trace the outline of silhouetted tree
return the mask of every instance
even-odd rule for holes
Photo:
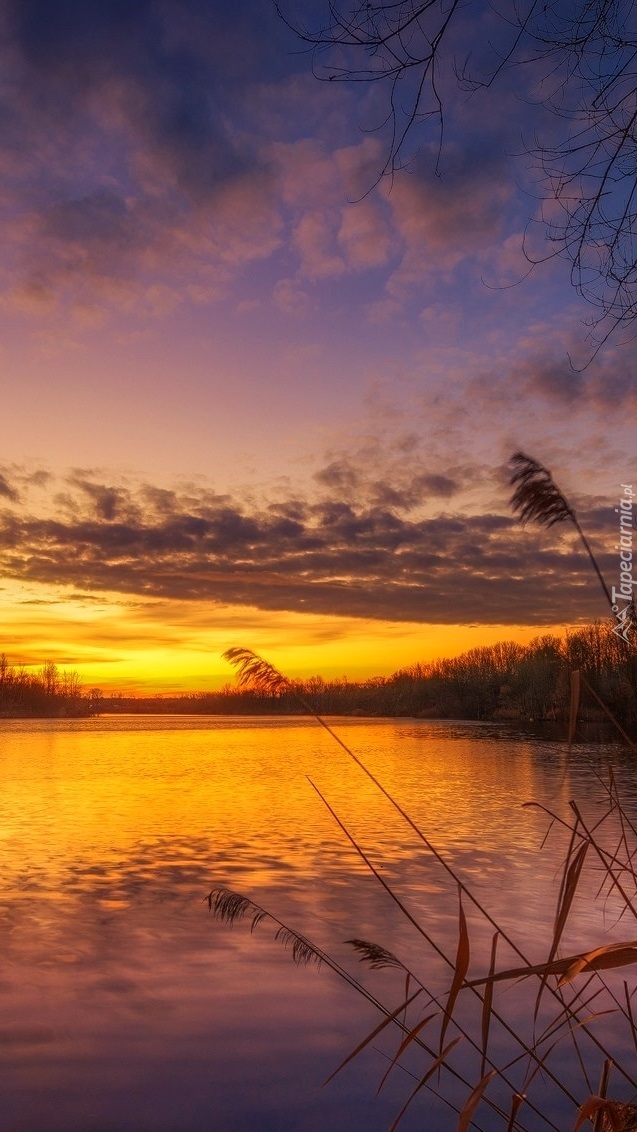
[[[30,672],[25,668],[12,666],[5,654],[0,654],[0,717],[30,717],[85,716],[91,714],[91,702],[84,694],[79,674],[74,671],[60,671],[54,662],[48,661],[42,666],[37,674]]]

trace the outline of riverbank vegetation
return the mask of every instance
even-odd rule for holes
[[[586,1125],[596,1132],[634,1132],[637,1127],[637,1079],[634,1072],[637,1031],[633,987],[624,970],[637,962],[637,942],[634,938],[637,827],[630,811],[624,808],[611,764],[606,779],[596,772],[601,798],[589,814],[573,800],[555,809],[533,802],[546,816],[558,881],[554,915],[547,918],[546,948],[539,962],[521,922],[496,919],[488,910],[489,894],[469,871],[469,884],[449,852],[442,852],[325,719],[315,712],[315,719],[391,805],[438,868],[455,912],[457,930],[443,938],[432,912],[419,915],[412,898],[397,889],[376,850],[365,850],[315,783],[310,783],[358,856],[417,935],[419,959],[416,967],[376,941],[356,936],[345,941],[368,970],[392,969],[402,976],[398,1002],[386,1003],[329,953],[248,896],[224,887],[213,887],[206,900],[214,918],[231,925],[246,918],[255,930],[261,924],[289,949],[296,963],[324,965],[378,1010],[382,1019],[336,1067],[329,1080],[369,1049],[380,1050],[388,1062],[378,1091],[398,1065],[411,1081],[389,1132],[394,1132],[420,1092],[447,1106],[450,1130],[485,1132],[577,1132]],[[300,696],[292,682],[249,649],[231,648],[223,655],[236,669],[240,686]],[[565,780],[579,715],[582,674],[574,669],[569,680],[569,712],[564,770]],[[620,726],[619,731],[634,755],[637,749]]]
[[[297,963],[322,963],[379,1010],[381,1021],[336,1068],[330,1078],[381,1041],[388,1066],[379,1084],[379,1091],[397,1065],[413,1080],[391,1127],[394,1131],[421,1090],[448,1106],[451,1130],[485,1132],[564,1132],[592,1126],[593,1132],[634,1132],[637,1128],[637,1078],[634,1072],[637,1032],[633,982],[623,972],[637,962],[633,922],[637,914],[637,828],[632,811],[624,807],[610,762],[606,780],[595,771],[602,801],[587,815],[574,799],[554,809],[532,801],[546,815],[558,886],[554,913],[547,923],[547,944],[540,961],[532,955],[523,919],[507,924],[488,910],[489,894],[474,872],[455,866],[452,852],[442,853],[323,716],[334,709],[322,687],[310,689],[311,696],[250,650],[233,646],[223,656],[236,668],[239,687],[268,697],[289,698],[314,717],[398,813],[427,856],[433,858],[457,910],[457,931],[441,937],[430,914],[420,914],[392,881],[378,850],[365,850],[318,787],[309,781],[351,846],[420,940],[418,969],[377,942],[357,936],[346,941],[367,969],[395,968],[404,979],[397,1003],[385,1004],[329,954],[246,895],[220,886],[209,891],[208,906],[217,920],[232,924],[247,917],[255,927],[269,924]],[[598,712],[612,722],[634,758],[637,750],[621,723],[635,718],[636,650],[628,631],[636,629],[633,598],[624,610],[625,631],[620,637],[613,619],[567,635],[564,640],[540,636],[526,648],[510,641],[398,673],[388,681],[410,714],[499,719],[565,719],[564,783],[580,716],[583,689]],[[523,522],[573,522],[613,614],[618,612],[577,517],[546,468],[519,452],[513,458],[513,508]],[[586,939],[570,925],[584,909]],[[620,927],[625,934],[617,941],[608,931]]]
[[[511,506],[521,523],[535,522],[546,527],[562,524],[572,525],[596,575],[610,611],[610,618],[568,632],[563,638],[548,634],[538,636],[526,646],[510,641],[474,648],[457,657],[414,664],[387,677],[380,676],[360,682],[315,676],[305,680],[288,680],[276,687],[251,682],[239,687],[228,685],[216,692],[130,697],[113,694],[107,698],[98,687],[84,694],[77,673],[59,673],[55,664],[46,664],[36,676],[11,668],[3,654],[4,669],[0,673],[0,715],[93,715],[102,713],[275,714],[322,714],[480,720],[542,723],[566,721],[571,709],[571,673],[578,671],[586,694],[580,708],[584,721],[605,720],[609,715],[623,724],[637,723],[637,620],[634,599],[619,595],[625,607],[619,611],[575,512],[545,466],[521,451],[511,456]],[[632,520],[632,493],[629,508]]]
[[[45,717],[85,717],[98,713],[102,693],[98,688],[86,693],[76,671],[60,671],[57,665],[49,660],[35,673],[24,667],[12,665],[3,652],[0,656],[0,718]]]
[[[456,657],[418,663],[386,677],[380,676],[361,681],[318,676],[290,681],[291,689],[273,690],[229,684],[214,692],[145,696],[107,695],[98,688],[85,689],[76,671],[61,671],[50,661],[35,672],[11,664],[5,655],[0,653],[0,717],[90,717],[101,713],[258,715],[263,714],[304,714],[298,697],[320,714],[523,722],[564,722],[570,707],[570,672],[579,670],[592,691],[582,697],[581,720],[595,723],[605,714],[594,696],[598,696],[622,724],[637,725],[637,649],[618,638],[609,619],[571,631],[564,638],[544,633],[525,646],[509,640],[472,649]]]
[[[143,697],[105,697],[102,709],[110,712],[236,714],[301,714],[299,696],[321,714],[535,722],[567,720],[570,702],[570,672],[577,669],[618,719],[625,723],[637,723],[637,651],[613,634],[611,622],[600,622],[571,631],[564,637],[542,634],[525,647],[511,640],[472,649],[457,657],[416,664],[390,675],[357,682],[344,678],[328,680],[320,676],[290,681],[293,691],[229,685],[218,691],[179,696]],[[592,694],[583,696],[582,719],[598,720],[604,714]]]

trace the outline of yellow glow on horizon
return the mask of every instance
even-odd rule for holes
[[[77,671],[85,687],[101,687],[105,692],[140,694],[195,692],[216,689],[234,680],[234,672],[221,656],[228,647],[240,645],[263,655],[289,677],[321,676],[357,680],[391,673],[413,664],[458,655],[474,647],[511,639],[524,644],[547,631],[562,636],[567,626],[414,624],[227,606],[210,602],[183,602],[133,597],[117,594],[85,595],[55,587],[4,583],[0,596],[3,630],[2,647],[12,664],[36,668],[51,659],[61,668]]]

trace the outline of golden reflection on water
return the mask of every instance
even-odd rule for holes
[[[128,731],[101,721],[68,726],[6,728],[0,739],[1,817],[6,867],[42,869],[52,878],[63,874],[68,860],[78,851],[109,857],[146,839],[161,838],[212,839],[280,848],[294,847],[297,866],[307,865],[318,842],[342,844],[330,819],[308,784],[309,775],[347,819],[356,821],[357,828],[402,852],[401,839],[385,828],[392,811],[361,772],[319,727],[301,723],[258,725],[245,721],[227,725],[168,728],[169,720],[139,717],[128,720]],[[538,765],[516,753],[515,762],[503,744],[483,743],[482,750],[473,738],[454,738],[436,742],[430,728],[398,723],[338,723],[338,732],[417,820],[425,820],[428,831],[442,849],[472,844],[478,832],[484,849],[497,850],[500,840],[511,832],[508,808],[538,793]]]
[[[424,963],[423,945],[388,900],[307,781],[313,780],[387,880],[441,939],[455,937],[457,909],[454,886],[370,781],[322,729],[306,721],[133,717],[87,721],[5,722],[0,733],[0,944],[4,961],[0,974],[0,1103],[10,1114],[2,1132],[120,1132],[124,1130],[254,1132],[384,1129],[400,1105],[400,1081],[382,1102],[373,1101],[374,1056],[341,1085],[319,1092],[319,1083],[376,1019],[325,973],[295,969],[266,931],[258,937],[211,922],[202,898],[213,885],[228,885],[253,897],[356,969],[343,940],[355,935],[382,943],[416,966]],[[519,930],[538,959],[545,955],[555,899],[556,860],[539,852],[548,819],[520,803],[537,799],[566,814],[569,797],[590,787],[590,755],[582,751],[565,770],[563,747],[505,734],[499,728],[406,721],[339,721],[334,727],[494,912]],[[394,972],[366,973],[355,973],[394,996],[400,993]],[[590,929],[585,900],[573,918],[573,937]],[[486,944],[490,933],[468,911],[475,945]]]

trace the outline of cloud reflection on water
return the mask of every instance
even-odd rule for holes
[[[385,1062],[374,1050],[324,1091],[319,1085],[378,1018],[328,971],[296,968],[264,924],[252,937],[246,924],[230,930],[212,920],[203,899],[213,885],[226,884],[252,897],[330,952],[393,1006],[403,990],[397,972],[365,972],[342,941],[355,935],[382,943],[444,989],[448,975],[433,966],[420,939],[409,929],[313,796],[304,775],[313,776],[387,878],[437,939],[455,939],[457,907],[454,885],[435,868],[386,803],[323,735],[303,721],[183,721],[171,731],[167,720],[124,720],[5,726],[0,741],[4,787],[0,808],[5,838],[2,865],[0,1023],[1,1096],[8,1132],[203,1132],[384,1130],[400,1107],[408,1081],[399,1074],[382,1100],[373,1097]],[[560,748],[505,736],[503,729],[395,721],[341,721],[337,729],[391,789],[497,915],[523,931],[526,944],[541,958],[546,947],[555,895],[554,862],[537,853],[546,822],[536,811],[519,810],[519,802],[539,797],[559,807],[582,785],[576,763],[565,779]],[[473,946],[488,948],[488,933],[469,912]],[[587,908],[574,921],[574,929],[587,927]]]

